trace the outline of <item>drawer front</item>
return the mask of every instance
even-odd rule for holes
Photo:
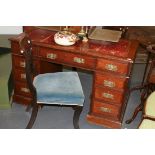
[[[12,52],[18,54],[22,55],[20,49],[19,43],[15,42],[11,42],[11,46]],[[35,46],[32,46],[32,54],[34,55],[38,55],[39,48]]]
[[[96,83],[95,84],[97,85],[106,87],[111,88],[124,89],[127,83],[128,78],[115,76],[110,74],[102,74],[96,73],[95,79]]]
[[[96,87],[95,90],[95,98],[98,99],[105,101],[109,101],[120,105],[121,104],[123,103],[124,93],[120,91],[111,90],[106,88],[102,88]]]
[[[14,94],[13,97],[13,102],[15,102],[21,104],[27,105],[32,103],[32,98],[26,97],[22,97],[24,96]]]
[[[26,63],[25,65],[25,60],[23,56],[13,56],[13,66],[17,68],[24,69],[25,71],[25,67]],[[39,71],[39,62],[36,60],[34,60],[34,66],[36,71]]]
[[[62,56],[60,51],[50,49],[44,48],[40,48],[39,55],[40,56],[49,60],[53,60],[51,61],[55,62],[59,61],[58,62],[60,61]]]
[[[95,68],[96,60],[97,59],[93,58],[90,57],[77,54],[69,53],[70,52],[65,52],[57,50],[47,49],[43,49],[41,48],[39,53],[40,53],[39,55],[44,58],[51,60],[52,62],[56,62],[63,63],[68,65],[75,66],[75,67],[78,66],[84,68],[93,69]]]
[[[111,117],[116,120],[119,120],[120,118],[121,107],[117,107],[117,106],[111,104],[107,104],[103,102],[94,101],[92,112],[96,114],[102,115],[106,117]]]
[[[129,63],[123,63],[111,60],[101,59],[100,58],[97,62],[97,69],[100,70],[109,71],[115,73],[124,74],[124,75],[128,74],[129,70]]]
[[[25,64],[26,66],[25,61],[24,57],[14,56],[13,57],[13,66],[18,67],[22,69],[25,69]]]
[[[15,93],[15,94],[22,95],[26,97],[31,97],[32,96],[28,87],[25,81],[25,83],[23,82],[15,82],[15,91],[14,89]]]
[[[24,81],[25,83],[26,79],[26,74],[24,70],[16,69],[14,71],[14,76],[15,80]]]
[[[71,54],[66,54],[65,58],[64,56],[64,61],[66,64],[70,64],[74,66],[78,66],[83,68],[94,69],[95,69],[96,61],[96,59],[86,56],[78,55],[79,54],[75,54],[69,53]]]

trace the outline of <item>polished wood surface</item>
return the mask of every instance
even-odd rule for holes
[[[121,126],[126,106],[128,97],[128,84],[131,74],[132,68],[134,61],[138,45],[138,41],[125,39],[121,39],[118,43],[109,43],[105,42],[99,43],[95,41],[90,40],[85,43],[79,40],[74,46],[61,46],[56,44],[53,38],[56,31],[45,30],[38,28],[27,32],[32,41],[32,49],[33,61],[35,62],[36,74],[51,72],[62,71],[62,65],[79,68],[93,72],[93,84],[92,95],[89,114],[87,115],[87,119],[89,122],[101,125],[112,128],[121,128]],[[31,94],[29,94],[26,83],[24,79],[25,70],[24,59],[23,55],[20,53],[19,42],[23,35],[21,34],[15,38],[10,38],[11,42],[13,63],[13,72],[15,84],[15,92],[13,96],[13,100],[18,103],[25,104],[29,104],[31,99]]]
[[[125,88],[128,80],[129,79],[123,76],[122,77],[120,76],[115,75],[115,76],[113,75],[112,77],[110,73],[106,73],[102,74],[100,73],[96,73],[95,80],[96,78],[95,84],[98,85],[109,88],[117,89],[120,90]]]

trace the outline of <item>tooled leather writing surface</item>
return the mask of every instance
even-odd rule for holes
[[[123,39],[116,43],[112,43],[108,42],[97,43],[93,42],[90,40],[88,42],[84,43],[81,41],[76,41],[78,42],[74,45],[70,46],[65,46],[57,45],[54,41],[54,35],[56,32],[45,30],[38,29],[29,34],[33,42],[40,44],[43,46],[45,46],[61,50],[63,50],[82,53],[89,54],[95,56],[109,55],[123,58],[128,58],[129,53],[129,49],[131,41]]]

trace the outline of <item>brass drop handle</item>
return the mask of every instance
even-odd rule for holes
[[[103,85],[108,87],[113,88],[115,87],[115,82],[106,80],[104,80],[103,83]]]
[[[26,74],[21,74],[21,79],[26,79]]]
[[[102,107],[99,109],[103,112],[111,113],[111,109],[103,107]]]
[[[111,64],[106,64],[105,66],[105,70],[106,68],[107,70],[116,72],[118,69],[119,68],[115,65]]]
[[[25,67],[25,62],[20,62],[20,67],[26,68]]]
[[[84,64],[85,63],[85,59],[76,57],[75,58],[74,56],[73,61],[80,64]]]
[[[21,91],[26,93],[30,93],[30,90],[27,88],[21,88]]]
[[[114,99],[114,95],[107,93],[102,93],[102,95],[104,98],[113,99]]]
[[[53,59],[53,60],[57,58],[57,55],[53,53],[48,53],[47,56],[47,58],[52,59]]]

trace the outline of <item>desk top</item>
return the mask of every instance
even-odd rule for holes
[[[138,42],[133,40],[121,39],[118,43],[104,42],[100,42],[100,43],[89,40],[89,41],[85,43],[81,41],[77,41],[75,45],[69,46],[65,46],[57,45],[54,41],[54,34],[57,32],[46,30],[41,29],[37,29],[29,33],[29,35],[32,41],[32,44],[44,47],[52,48],[55,49],[60,50],[77,53],[88,55],[96,57],[113,57],[113,58],[125,60],[130,61],[134,59],[135,57],[136,50],[138,45]],[[9,39],[15,41],[19,41],[22,35],[22,34],[15,38]]]

